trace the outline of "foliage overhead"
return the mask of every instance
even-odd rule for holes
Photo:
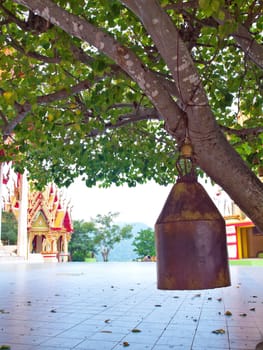
[[[146,256],[156,256],[155,243],[155,239],[154,232],[152,229],[148,228],[147,229],[143,229],[139,231],[133,241],[132,245],[134,246],[134,250],[139,258],[142,258]]]
[[[174,43],[163,41],[163,47],[159,46],[144,13],[139,13],[139,1],[71,0],[35,0],[19,1],[3,0],[0,4],[0,128],[2,136],[2,160],[14,160],[18,170],[28,168],[31,178],[38,179],[39,187],[52,179],[61,186],[68,185],[80,174],[90,187],[98,183],[103,186],[126,183],[131,186],[153,179],[160,184],[173,183],[175,172],[174,165],[177,154],[177,145],[180,141],[166,125],[160,104],[156,102],[155,91],[152,84],[149,89],[129,74],[123,67],[123,62],[117,60],[112,49],[126,50],[131,59],[128,63],[137,67],[137,62],[151,81],[163,87],[163,96],[159,97],[165,106],[165,95],[176,103],[180,115],[186,112],[182,97],[184,86],[176,81],[168,61],[161,52]],[[199,76],[200,81],[206,92],[214,117],[231,144],[254,171],[263,162],[262,93],[262,49],[259,44],[262,40],[262,2],[255,0],[218,0],[156,1],[151,3],[160,7],[163,14],[168,15],[189,52]],[[91,31],[85,32],[86,41],[67,30],[68,21],[63,27],[55,18],[56,5],[68,14],[76,15]],[[47,7],[46,15],[54,12],[54,19],[46,20],[28,9],[42,5]]]

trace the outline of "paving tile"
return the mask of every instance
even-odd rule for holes
[[[10,344],[14,344],[22,346],[24,346],[24,345],[29,347],[35,345],[39,345],[39,344],[49,338],[47,337],[36,335],[23,335],[19,333],[17,334],[1,334],[1,338],[0,340],[1,344],[5,344],[9,345]]]
[[[60,347],[45,346],[39,345],[41,346],[35,346],[35,347],[31,349],[26,349],[29,350],[58,350],[59,348]],[[63,347],[63,350],[71,350],[72,348],[67,347]],[[13,346],[12,349],[10,350],[13,350]],[[15,348],[14,350],[16,350]],[[18,348],[17,350],[19,350]]]
[[[248,350],[252,349],[255,350],[256,346],[259,341],[260,340],[237,340],[233,339],[231,340],[230,341],[230,349],[233,350]]]
[[[36,327],[29,327],[31,328],[26,327],[6,326],[8,327],[3,328],[5,327],[0,328],[0,340],[3,335],[4,334],[8,334],[12,336],[15,334],[17,335],[21,335],[34,336],[32,335],[39,336],[47,336],[47,337],[51,336],[55,336],[61,333],[61,330],[54,329],[50,328]]]
[[[147,333],[143,332],[139,333],[131,333],[127,335],[122,339],[130,344],[144,344],[153,346],[157,341],[160,335],[156,332],[157,333]]]
[[[109,324],[113,327],[114,327],[129,331],[131,329],[135,327],[138,323],[139,322],[131,322],[128,320],[125,321],[121,319],[116,319],[118,320],[110,320],[110,322]],[[105,325],[105,322],[104,323]]]
[[[227,336],[225,335],[214,335],[214,337],[199,337],[194,339],[193,348],[194,349],[200,347],[205,346],[210,349],[215,349],[213,348],[220,349],[225,349],[223,350],[229,349],[229,341]]]
[[[79,344],[78,346],[74,347],[74,349],[79,350],[112,350],[116,345],[116,343],[114,342],[107,341],[91,340],[89,339]]]
[[[191,350],[192,348],[191,346],[187,346],[184,344],[180,345],[176,345],[172,344],[170,345],[158,344],[153,347],[153,350]],[[202,350],[204,350],[203,348]]]
[[[190,350],[229,350],[231,349],[227,346],[228,347],[223,346],[223,347],[221,346],[217,347],[217,344],[212,345],[210,344],[205,344],[205,341],[203,344],[199,345],[193,345]]]
[[[129,344],[129,345],[128,349],[137,350],[148,350],[152,349],[152,346],[147,344],[140,344],[132,343],[134,344]],[[124,348],[123,344],[120,344],[113,348],[115,349],[114,350],[122,349],[120,350],[122,350],[126,348],[126,345]]]
[[[193,342],[192,337],[188,337],[170,336],[165,336],[165,335],[160,337],[156,344],[158,345],[162,345],[171,346],[171,345],[179,347],[187,348],[191,348],[192,342]]]
[[[256,327],[252,327],[240,326],[238,327],[228,327],[229,336],[231,340],[256,340],[260,341],[262,339],[262,335],[258,328]]]
[[[263,268],[231,266],[232,286],[213,290],[189,291],[164,291],[156,289],[156,263],[132,263],[87,264],[83,263],[53,264],[0,264],[1,293],[0,298],[0,344],[10,344],[12,350],[67,350],[71,349],[84,350],[115,350],[124,348],[124,341],[129,343],[129,349],[138,350],[212,350],[254,350],[257,343],[263,339]],[[225,334],[215,334],[211,332],[218,329],[224,329]],[[232,316],[225,316],[225,310],[231,310]],[[134,328],[140,331],[133,332]]]
[[[51,337],[47,340],[42,341],[39,345],[46,346],[50,346],[63,348],[66,347],[73,348],[83,341],[83,339],[81,338],[71,337],[67,338],[63,336],[60,336],[56,337]]]
[[[29,345],[13,344],[9,342],[8,344],[11,348],[11,350],[32,350],[36,349],[36,346],[35,345],[32,347]],[[2,341],[2,339],[0,344],[3,345],[4,345]]]

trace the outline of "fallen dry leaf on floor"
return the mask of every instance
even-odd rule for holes
[[[0,309],[0,314],[9,314],[11,312],[8,312],[2,309]]]
[[[142,331],[141,330],[136,328],[132,329],[133,334],[134,333],[138,333]]]
[[[225,334],[225,330],[223,329],[218,329],[213,331],[212,332],[212,333],[217,334]]]
[[[227,316],[232,316],[232,312],[228,310],[225,312],[226,317]]]
[[[102,330],[101,333],[112,333],[112,331]]]
[[[255,310],[254,306],[253,308],[250,308],[250,311],[255,311]]]
[[[110,323],[111,320],[109,319],[107,319],[103,321],[106,323]]]
[[[128,347],[130,344],[126,341],[124,341],[123,344],[124,347]]]
[[[244,317],[248,315],[245,313],[240,313],[240,316]]]
[[[201,297],[201,294],[199,293],[195,295],[194,294],[193,298],[200,297]]]

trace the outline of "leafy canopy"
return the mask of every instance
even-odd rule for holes
[[[134,250],[139,258],[142,258],[146,256],[156,256],[155,243],[155,239],[154,232],[152,229],[148,228],[139,231],[133,241],[132,245],[134,246]]]
[[[175,170],[174,165],[177,154],[175,141],[167,132],[163,119],[144,92],[112,59],[100,52],[92,45],[68,34],[58,27],[35,15],[24,7],[11,0],[3,0],[0,5],[0,130],[2,135],[1,160],[13,159],[19,172],[26,166],[32,179],[37,180],[40,187],[52,179],[61,186],[67,186],[80,174],[89,186],[97,184],[108,187],[112,183],[119,185],[126,183],[131,186],[153,179],[160,184],[167,184],[174,181]],[[160,4],[169,15],[189,50],[209,99],[209,103],[218,122],[230,141],[253,170],[262,163],[263,152],[262,113],[262,69],[240,48],[232,34],[242,25],[256,43],[262,42],[262,9],[258,0],[235,0],[231,1],[215,0],[184,1],[160,0]],[[174,90],[174,81],[157,48],[139,20],[118,0],[107,1],[103,0],[54,0],[56,4],[109,34],[117,41],[134,52],[141,61],[142,66],[153,73],[167,89]],[[240,118],[245,117],[240,124]]]
[[[95,228],[93,222],[86,222],[83,220],[75,220],[73,223],[74,228],[74,232],[71,237],[69,244],[69,250],[73,261],[84,261],[85,258],[93,256],[96,252],[96,248],[93,239]]]

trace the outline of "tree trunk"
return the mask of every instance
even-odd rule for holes
[[[226,139],[224,135],[217,125],[209,130],[207,120],[212,118],[208,115],[212,112],[207,109],[197,108],[188,112],[189,120],[190,137],[192,141],[197,163],[204,172],[210,176],[210,178],[223,188],[240,208],[258,226],[263,230],[263,184],[256,175],[252,172]]]
[[[108,262],[109,250],[110,249],[104,248],[101,250],[101,252],[103,260],[103,262]]]

